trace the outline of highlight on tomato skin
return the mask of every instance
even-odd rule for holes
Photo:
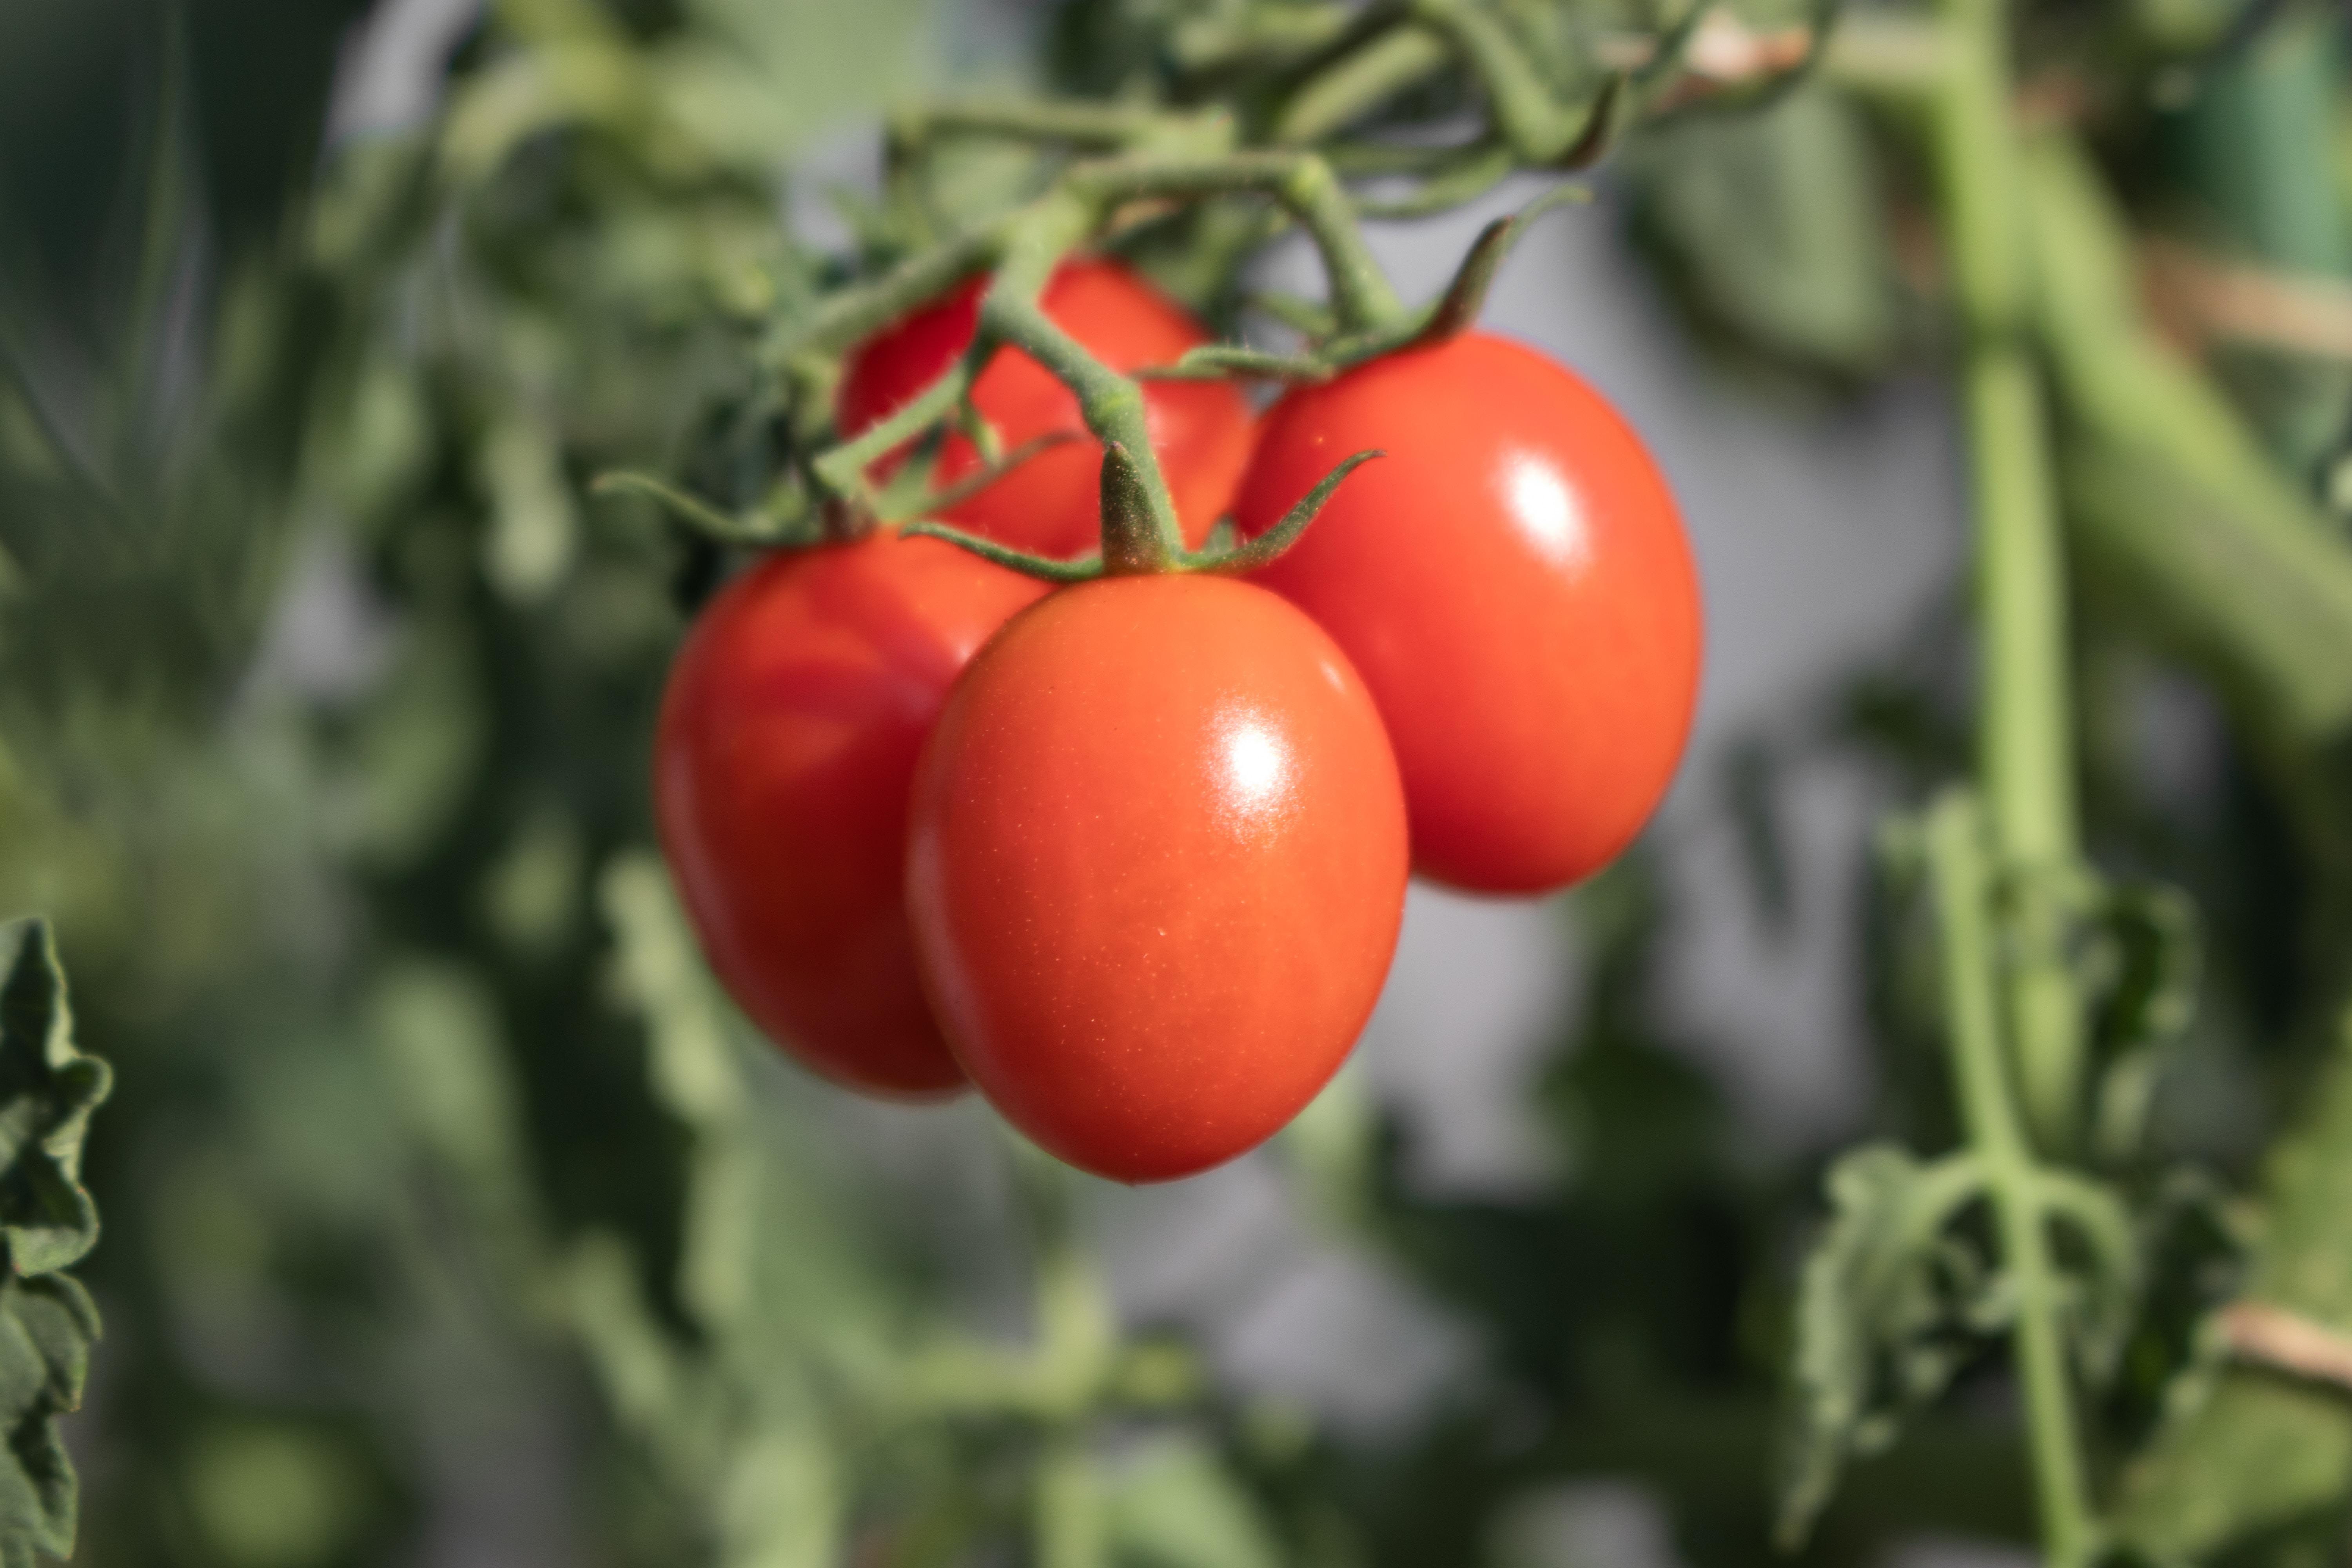
[[[908,900],[921,974],[950,1047],[984,1097],[1027,1137],[1072,1165],[1126,1183],[1188,1176],[1245,1152],[1287,1123],[1326,1083],[1352,1047],[1379,995],[1397,940],[1409,868],[1402,790],[1371,696],[1332,639],[1276,595],[1226,578],[1174,575],[1108,578],[1059,592],[1021,614],[979,655],[958,685],[920,761],[909,818]]]
[[[1033,456],[1003,477],[941,514],[944,520],[1004,543],[1062,559],[1084,554],[1098,545],[1100,445],[1087,436],[1076,395],[1025,353],[1008,349],[994,355],[973,385],[972,403],[995,428],[1006,450],[1055,431],[1085,437]],[[1240,389],[1227,382],[1151,381],[1144,384],[1145,416],[1189,546],[1198,547],[1226,508],[1250,452],[1254,416]],[[1045,314],[1113,369],[1121,372],[1173,363],[1188,350],[1213,341],[1198,321],[1122,263],[1088,258],[1067,262],[1054,274],[1039,299]],[[982,279],[974,279],[861,342],[847,357],[835,403],[841,436],[850,438],[894,411],[947,371],[973,338]],[[958,431],[945,437],[934,470],[934,483],[945,487],[982,467],[978,450]]]
[[[687,912],[715,973],[747,1016],[794,1058],[846,1087],[892,1098],[935,1098],[964,1088],[964,1076],[940,1040],[916,976],[902,895],[907,801],[917,757],[956,677],[987,637],[1045,587],[939,541],[883,536],[771,556],[724,588],[696,621],[674,663],[664,695],[655,753],[655,805],[658,834]]]
[[[1472,332],[1362,364],[1328,383],[1293,389],[1265,413],[1256,453],[1235,498],[1235,518],[1245,537],[1265,531],[1349,451],[1377,447],[1387,456],[1338,490],[1297,545],[1251,578],[1303,607],[1346,649],[1379,703],[1405,779],[1416,868],[1429,879],[1476,892],[1545,893],[1592,875],[1630,844],[1667,791],[1688,737],[1702,663],[1703,614],[1696,568],[1669,486],[1637,435],[1598,392],[1555,361],[1504,337]]]

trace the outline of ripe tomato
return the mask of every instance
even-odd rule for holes
[[[1268,411],[1255,456],[1235,500],[1235,518],[1245,536],[1268,529],[1339,460],[1358,448],[1384,448],[1386,458],[1337,491],[1300,542],[1254,578],[1308,611],[1349,654],[1380,704],[1405,780],[1416,868],[1434,879],[1485,892],[1532,892],[1567,885],[1604,866],[1636,835],[1669,784],[1688,732],[1700,668],[1703,618],[1694,563],[1669,489],[1638,437],[1600,395],[1558,363],[1501,337],[1473,333],[1367,363],[1327,384],[1294,390]]]
[[[916,977],[902,896],[907,802],[916,759],[956,677],[987,637],[1044,587],[938,541],[877,536],[854,543],[775,554],[728,586],[701,615],[676,659],[665,694],[656,751],[655,799],[658,832],[687,910],[717,974],[751,1019],[812,1068],[848,1086],[890,1096],[927,1096],[957,1090],[965,1081],[933,1025]]]
[[[1237,387],[1223,382],[1151,382],[1144,386],[1147,421],[1188,542],[1196,548],[1226,506],[1248,455],[1253,415]],[[1042,452],[943,514],[945,520],[1003,542],[1066,559],[1098,546],[1100,446],[1084,439]],[[1123,266],[1106,260],[1080,260],[1061,267],[1040,298],[1047,315],[1116,371],[1172,363],[1187,350],[1211,341],[1196,321]],[[881,419],[944,373],[974,336],[982,279],[974,279],[858,345],[845,364],[835,411],[841,434],[849,437]],[[997,430],[1006,449],[1055,431],[1086,434],[1076,395],[1028,355],[1006,351],[992,358],[975,383],[971,400]],[[959,434],[950,434],[940,451],[933,483],[950,485],[981,468],[978,452]]]
[[[1271,594],[1232,580],[1183,576],[1107,578],[1057,593],[1015,618],[977,658],[957,687],[919,763],[910,818],[908,898],[921,975],[952,1048],[984,1095],[1028,1137],[1070,1163],[1128,1183],[1171,1179],[1219,1163],[1263,1142],[1301,1110],[1342,1062],[1375,1002],[1394,949],[1409,868],[1403,803],[1390,748],[1369,694],[1342,653],[1310,620]]]

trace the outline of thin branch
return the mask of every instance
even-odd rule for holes
[[[1255,151],[1212,159],[1139,157],[1098,160],[1072,166],[1065,177],[1072,188],[1106,204],[1152,196],[1202,197],[1229,194],[1259,194],[1276,200],[1307,231],[1324,259],[1335,306],[1344,326],[1366,329],[1396,319],[1402,308],[1358,226],[1356,211],[1347,192],[1324,159],[1307,152]]]

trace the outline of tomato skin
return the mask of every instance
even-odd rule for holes
[[[982,1092],[1030,1139],[1073,1165],[1130,1184],[1186,1176],[1254,1148],[1299,1111],[1344,1060],[1376,1001],[1394,950],[1409,869],[1402,787],[1372,701],[1341,651],[1305,616],[1270,593],[1230,580],[1186,575],[1104,579],[1059,592],[1015,618],[975,659],[953,694],[919,763],[910,818],[908,901],[924,982],[950,1045]]]
[[[1236,497],[1235,518],[1244,536],[1263,532],[1347,454],[1375,447],[1388,455],[1339,489],[1298,544],[1252,578],[1307,610],[1348,652],[1374,694],[1394,744],[1409,802],[1416,869],[1433,879],[1476,891],[1519,893],[1553,889],[1591,875],[1632,841],[1670,784],[1690,729],[1702,657],[1702,611],[1696,570],[1669,488],[1637,436],[1595,390],[1546,356],[1498,336],[1472,333],[1368,363],[1327,384],[1294,390],[1267,412],[1256,454]]]
[[[673,665],[659,717],[654,784],[657,830],[684,904],[716,973],[748,1017],[806,1065],[848,1087],[891,1097],[929,1097],[960,1090],[965,1080],[933,1025],[916,975],[902,897],[907,802],[916,760],[957,676],[987,637],[1045,587],[939,541],[878,535],[856,542],[773,554],[726,587],[698,617]]]
[[[1189,544],[1198,547],[1226,506],[1249,453],[1253,419],[1245,397],[1229,382],[1158,382],[1145,384],[1146,419]],[[1100,445],[1087,438],[1042,452],[943,514],[946,521],[1005,543],[1063,559],[1098,547]],[[1112,261],[1087,259],[1067,263],[1055,273],[1040,297],[1045,314],[1116,371],[1172,363],[1188,349],[1212,341],[1196,321],[1132,271]],[[973,279],[856,346],[846,362],[835,405],[842,436],[853,437],[896,409],[945,372],[973,338],[982,279]],[[1054,431],[1086,432],[1076,395],[1025,353],[1007,350],[993,356],[974,384],[972,401],[995,427],[1006,449]],[[977,450],[960,434],[950,434],[940,450],[932,482],[945,487],[982,467]]]

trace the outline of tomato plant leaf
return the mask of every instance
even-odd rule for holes
[[[2067,1323],[2085,1372],[2094,1383],[2105,1384],[2111,1378],[2139,1310],[2142,1293],[2142,1251],[2133,1215],[2118,1194],[2103,1184],[2063,1170],[2044,1170],[2040,1175],[2042,1210],[2055,1236],[2069,1244],[2060,1255],[2065,1266]]]
[[[2001,1295],[1979,1249],[1949,1226],[1982,1193],[1982,1176],[1972,1158],[1958,1154],[1927,1164],[1891,1144],[1872,1144],[1848,1152],[1832,1166],[1824,1183],[1833,1211],[1803,1266],[1797,1305],[1790,1421],[1777,1534],[1786,1547],[1800,1545],[1830,1497],[1845,1462],[1882,1450],[1894,1442],[1903,1417],[1939,1394],[1969,1354],[1972,1336],[1991,1327]]]
[[[21,1278],[55,1272],[78,1262],[97,1241],[98,1219],[94,1204],[79,1181],[81,1148],[90,1111],[107,1094],[111,1078],[107,1065],[75,1049],[64,982],[46,921],[25,919],[0,927],[0,1235],[5,1237],[12,1273]]]
[[[97,1241],[99,1224],[95,1205],[80,1182],[81,1149],[91,1110],[109,1092],[108,1066],[75,1048],[64,980],[46,922],[36,918],[0,925],[0,1236],[5,1236],[10,1268],[0,1281],[0,1422],[5,1422],[6,1457],[0,1464],[0,1563],[8,1568],[72,1552],[79,1501],[76,1478],[56,1428],[56,1418],[79,1407],[100,1321],[95,1307],[79,1285],[58,1271],[81,1259]]]
[[[2161,1560],[2208,1561],[2248,1541],[2317,1538],[2335,1529],[2352,1482],[2352,1411],[2340,1390],[2304,1382],[2261,1366],[2231,1366],[2199,1397],[2168,1401],[2165,1423],[2123,1478],[2116,1511],[2118,1538]],[[2298,1124],[2271,1152],[2263,1176],[2267,1217],[2252,1250],[2243,1299],[2284,1310],[2338,1334],[2352,1329],[2352,1014],[2337,1023],[2329,1058],[2307,1089]]]
[[[2194,905],[2180,890],[2157,883],[2120,887],[2110,892],[2083,959],[2087,993],[2095,998],[2094,1034],[2100,1068],[2095,1091],[2095,1130],[2101,1153],[2118,1163],[2137,1152],[2164,1054],[2162,1047],[2183,1033],[2192,1016],[2202,963]]]
[[[1762,355],[1838,375],[1865,374],[1886,363],[1898,345],[1897,293],[1876,164],[1863,119],[1849,102],[1819,87],[1808,87],[1752,119],[1695,121],[1663,130],[1636,147],[1627,164],[1636,179],[1636,225],[1693,314],[1721,336]]]

